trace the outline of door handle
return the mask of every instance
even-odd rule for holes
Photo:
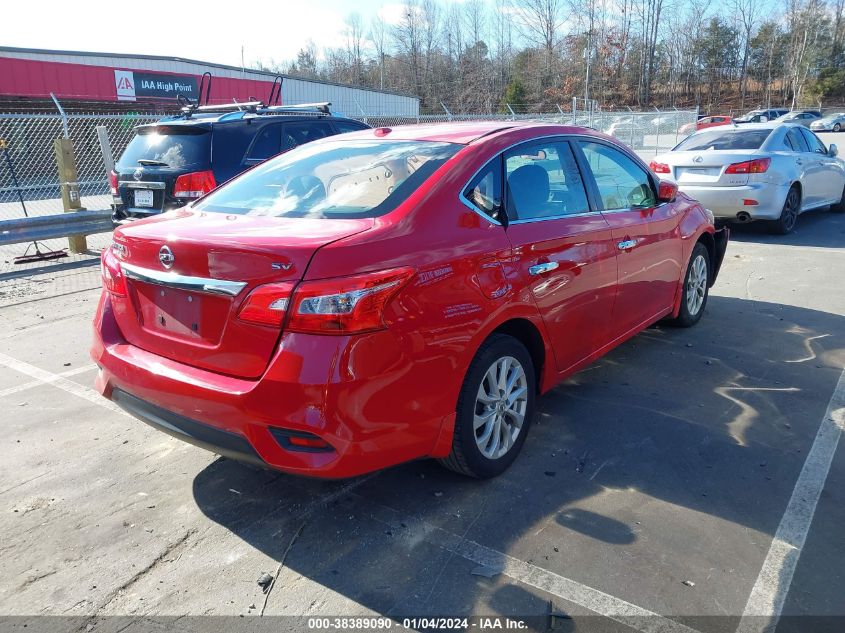
[[[622,241],[617,244],[619,250],[628,250],[633,248],[637,246],[637,240],[630,239]]]
[[[545,263],[538,264],[531,266],[528,270],[529,274],[534,275],[539,275],[553,270],[558,268],[559,264],[556,262],[547,262]]]

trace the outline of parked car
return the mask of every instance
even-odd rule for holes
[[[809,127],[813,121],[817,120],[822,116],[819,110],[799,110],[789,112],[774,120],[780,123],[793,123]]]
[[[742,116],[734,118],[733,121],[738,124],[755,123],[764,123],[772,121],[788,113],[790,111],[785,108],[773,108],[771,109],[767,109],[753,110]]]
[[[681,126],[678,131],[681,134],[690,134],[695,131],[723,125],[729,125],[732,123],[732,119],[726,115],[712,115],[699,118],[697,122],[693,122],[687,123]]]
[[[813,132],[797,124],[768,123],[705,130],[692,135],[680,143],[671,151],[656,157],[651,164],[652,170],[660,176],[674,180],[682,191],[700,202],[720,219],[742,222],[766,219],[775,233],[786,234],[793,230],[799,214],[808,210],[828,206],[835,211],[845,211],[845,162],[838,158],[836,145],[826,147]]]
[[[607,134],[615,137],[626,144],[630,147],[642,147],[644,143],[644,124],[646,122],[639,117],[628,115],[615,118],[604,131]]]
[[[165,118],[154,124],[138,126],[134,137],[121,156],[110,176],[116,222],[145,217],[180,207],[212,190],[219,184],[272,156],[313,140],[346,132],[367,129],[367,125],[356,121],[331,115],[327,104],[266,107],[259,103],[188,108],[183,115]]]
[[[649,133],[656,134],[675,134],[678,130],[683,121],[687,120],[689,115],[685,113],[666,112],[655,117],[649,120]]]
[[[175,436],[226,455],[292,473],[324,477],[348,477],[417,458],[434,457],[453,470],[476,477],[494,477],[511,465],[525,442],[540,394],[656,321],[666,318],[690,327],[701,318],[725,252],[728,233],[714,229],[712,215],[669,182],[659,181],[632,151],[609,137],[588,129],[541,123],[478,122],[384,128],[321,139],[265,162],[185,208],[118,228],[102,259],[104,288],[95,317],[92,356],[100,369],[95,383],[101,393],[140,419]]]
[[[810,129],[814,131],[829,131],[838,132],[845,127],[845,112],[838,112],[836,113],[826,114],[820,119],[811,122]]]

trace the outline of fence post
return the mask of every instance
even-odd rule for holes
[[[505,104],[511,115],[511,121],[516,120],[516,115],[514,111],[509,103]]]
[[[57,138],[54,142],[54,146],[61,190],[63,207],[65,212],[71,212],[85,210],[82,206],[78,181],[78,174],[75,159],[73,141],[68,138]],[[88,249],[85,235],[74,235],[68,237],[69,247],[70,252],[76,254],[85,253]]]
[[[577,125],[577,97],[573,97],[572,100],[572,125]]]
[[[104,162],[104,166],[107,174],[114,170],[115,165],[108,136],[108,127],[100,125],[95,128]]]

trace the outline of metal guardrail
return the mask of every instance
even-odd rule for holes
[[[58,238],[76,235],[87,235],[113,231],[112,210],[95,210],[93,211],[82,211],[52,215],[31,217],[0,221],[0,246]]]

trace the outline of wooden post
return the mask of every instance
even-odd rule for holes
[[[59,179],[61,186],[62,203],[65,212],[71,212],[85,210],[81,203],[74,149],[72,140],[68,138],[57,138],[54,143]],[[84,235],[68,236],[70,253],[78,254],[87,252],[87,241]]]

